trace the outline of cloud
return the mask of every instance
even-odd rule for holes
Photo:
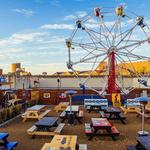
[[[77,16],[76,16],[72,14],[73,15],[68,15],[64,17],[64,20],[73,20],[77,18]]]
[[[33,16],[33,15],[35,12],[31,10],[25,9],[12,9],[12,11],[17,13],[22,14],[26,16]]]
[[[39,74],[39,71],[41,73],[46,71],[47,72],[51,74],[59,71],[60,72],[66,71],[67,70],[66,63],[67,62],[61,62],[57,63],[51,62],[53,63],[45,63],[37,64],[34,66],[32,65],[26,66],[26,70],[27,70],[35,74]],[[45,69],[46,67],[47,69],[48,70]]]
[[[58,7],[61,7],[60,0],[51,0],[51,5]]]
[[[87,14],[87,12],[85,11],[77,11],[76,13],[79,18],[85,17]]]
[[[65,16],[63,20],[67,21],[70,20],[74,20],[78,18],[81,18],[87,16],[87,12],[85,11],[76,11],[75,13]]]
[[[0,45],[1,47],[4,46],[12,45],[21,44],[25,42],[31,41],[35,40],[35,39],[45,35],[47,33],[43,32],[45,33],[41,32],[34,32],[30,33],[24,33],[16,34],[18,33],[13,34],[9,37],[4,39],[0,39]]]
[[[46,24],[44,25],[39,28],[44,29],[48,29],[53,30],[51,29],[58,30],[58,29],[61,30],[65,29],[69,30],[73,30],[74,28],[74,26],[70,24]]]

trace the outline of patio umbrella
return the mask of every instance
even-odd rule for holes
[[[73,120],[72,107],[72,95],[77,93],[77,91],[73,90],[69,90],[64,92],[69,96],[70,102],[70,112],[68,122],[69,124],[73,124],[74,120]]]
[[[141,96],[143,97],[138,97],[134,99],[137,100],[140,102],[145,102],[150,101],[150,97],[149,97]]]
[[[67,90],[69,91],[65,91],[65,95],[66,93],[69,97],[70,103],[70,114],[72,112],[71,108],[72,102],[72,95],[77,93],[77,91],[73,90]]]
[[[147,135],[150,134],[146,131],[144,131],[144,120],[145,110],[145,106],[147,103],[147,101],[150,101],[150,97],[149,97],[141,96],[143,97],[138,97],[134,99],[137,100],[142,104],[142,130],[137,133],[140,135]]]

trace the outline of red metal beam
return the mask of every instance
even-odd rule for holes
[[[118,93],[118,89],[116,83],[116,79],[115,64],[115,53],[113,49],[109,54],[108,56],[109,60],[108,65],[109,63],[109,70],[108,81],[107,94],[113,95],[111,94],[113,93]]]

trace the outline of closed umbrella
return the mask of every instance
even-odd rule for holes
[[[141,136],[145,136],[150,134],[148,133],[150,132],[144,131],[144,125],[145,119],[144,121],[145,110],[145,106],[147,103],[147,101],[150,101],[150,97],[146,97],[142,96],[143,97],[138,97],[134,99],[137,100],[141,103],[142,109],[142,130],[137,133]]]

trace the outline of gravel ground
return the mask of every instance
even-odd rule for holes
[[[88,146],[88,150],[100,150],[98,149],[105,150],[126,150],[126,145],[131,144],[136,144],[136,140],[135,138],[137,134],[137,132],[141,127],[141,119],[140,117],[136,117],[136,114],[128,113],[127,115],[126,126],[121,123],[117,121],[111,121],[118,129],[121,133],[117,140],[115,141],[112,140],[111,137],[106,136],[104,137],[94,137],[92,141],[88,141],[87,138],[84,133],[84,124],[78,124],[74,126],[65,125],[64,130],[63,128],[62,134],[69,135],[77,135],[78,137],[78,143],[86,143]],[[19,143],[17,147],[16,146],[16,150],[40,150],[44,144],[44,143],[49,142],[50,142],[52,138],[50,137],[39,137],[31,138],[31,137],[27,135],[26,130],[32,126],[35,122],[36,121],[27,121],[24,123],[22,123],[22,119],[21,117],[14,120],[10,123],[4,127],[0,127],[1,132],[6,132],[10,133],[9,140],[14,141],[18,141]],[[90,114],[85,111],[84,123],[85,122],[90,122],[91,117],[99,117],[98,113],[90,113]],[[145,126],[145,130],[146,130],[150,132],[150,126],[148,122],[150,121],[146,120]],[[59,113],[56,113],[52,111],[47,115],[52,116],[59,116]]]

